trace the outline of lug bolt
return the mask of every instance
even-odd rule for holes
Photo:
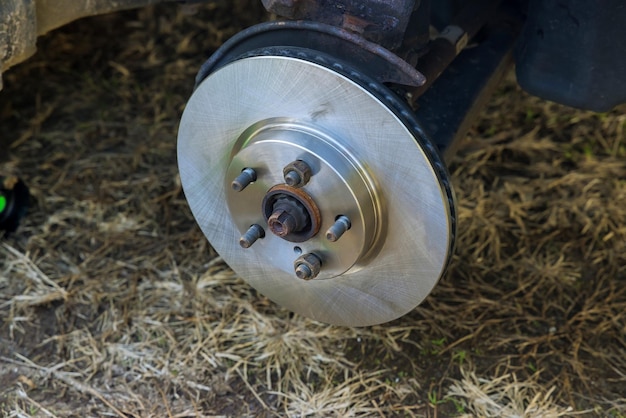
[[[351,225],[349,218],[343,215],[339,215],[334,224],[327,230],[326,235],[327,240],[332,241],[330,242],[335,242],[340,239],[345,232],[350,229]]]
[[[252,182],[256,181],[257,177],[255,170],[251,168],[245,168],[233,181],[231,184],[233,190],[240,192],[246,188]]]
[[[312,174],[312,170],[307,163],[301,160],[297,160],[290,163],[284,167],[283,172],[285,183],[290,186],[297,188],[302,187],[308,183]]]
[[[257,240],[265,236],[265,232],[261,226],[257,224],[253,224],[240,239],[239,242],[242,248],[248,248],[252,246]]]
[[[296,276],[300,279],[305,280],[310,280],[315,278],[319,273],[321,269],[321,262],[320,258],[316,255],[312,253],[309,253],[298,257],[294,263],[294,267]]]

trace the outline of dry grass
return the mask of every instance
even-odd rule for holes
[[[585,412],[573,412],[573,408],[564,408],[557,406],[551,398],[554,387],[547,390],[533,381],[519,382],[515,375],[505,375],[486,379],[477,377],[473,372],[462,369],[462,379],[451,385],[448,395],[451,399],[460,399],[461,405],[468,410],[460,416],[474,416],[500,418],[526,417],[531,418],[552,418],[584,414]]]
[[[405,317],[385,325],[359,329],[326,326],[286,312],[257,293],[233,274],[206,242],[189,213],[176,175],[175,140],[178,119],[191,90],[194,73],[209,52],[238,30],[261,19],[260,2],[213,2],[194,13],[171,5],[86,20],[71,25],[41,40],[37,56],[6,74],[0,104],[2,160],[0,170],[21,174],[32,188],[35,204],[20,231],[0,244],[0,411],[8,416],[61,416],[384,416],[625,416],[626,410],[626,118],[623,109],[600,115],[577,111],[528,97],[508,79],[471,131],[452,167],[459,205],[459,240],[451,269],[426,302]]]

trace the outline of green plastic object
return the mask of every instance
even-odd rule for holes
[[[0,236],[6,237],[17,229],[22,218],[26,215],[29,203],[30,195],[28,188],[22,180],[14,176],[6,177],[0,175],[0,233],[4,231]]]

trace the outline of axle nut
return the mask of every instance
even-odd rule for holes
[[[294,263],[295,273],[298,278],[304,280],[310,280],[315,278],[319,273],[321,269],[321,262],[320,258],[316,255],[312,253],[308,253],[299,257]]]
[[[269,229],[276,235],[282,238],[294,232],[297,232],[298,225],[299,223],[294,215],[285,210],[277,210],[269,217],[268,222]]]
[[[273,187],[268,191],[263,199],[262,206],[262,213],[268,225],[268,230],[275,235],[285,240],[292,242],[305,242],[317,234],[319,230],[321,222],[321,215],[318,207],[311,197],[306,193],[305,189],[292,187],[285,184],[280,184]]]
[[[311,177],[312,171],[308,164],[301,160],[297,160],[290,163],[284,167],[283,172],[285,183],[290,186],[297,188],[302,187],[308,183]]]

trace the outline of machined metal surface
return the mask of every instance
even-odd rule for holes
[[[374,244],[382,234],[382,200],[373,181],[364,169],[358,165],[358,160],[335,139],[310,123],[296,122],[286,118],[271,118],[254,124],[232,144],[232,160],[226,172],[226,180],[241,171],[242,167],[254,166],[257,173],[257,180],[241,193],[230,190],[225,184],[227,207],[238,229],[243,233],[251,224],[265,222],[271,232],[253,248],[264,260],[271,260],[275,267],[293,275],[295,246],[306,253],[315,252],[322,260],[324,267],[316,279],[334,278],[352,269],[361,268],[368,252],[375,251]],[[283,168],[296,159],[306,162],[313,172],[307,186],[296,188],[283,183]],[[343,214],[350,216],[354,225],[341,244],[333,244],[327,241],[323,232],[332,226],[338,216]]]
[[[193,94],[183,115],[179,132],[178,155],[182,183],[194,216],[214,248],[235,271],[266,296],[295,312],[327,323],[356,326],[371,325],[392,320],[410,311],[429,294],[447,264],[453,237],[450,197],[442,186],[444,182],[413,130],[385,103],[360,84],[325,66],[298,58],[279,56],[259,56],[235,60],[206,77]],[[298,190],[310,198],[320,212],[319,231],[305,241],[296,243],[268,231],[263,202],[268,192],[277,186]],[[299,189],[285,184],[283,169],[296,159],[304,161],[313,169],[308,183]],[[253,168],[258,178],[239,193],[234,191],[230,183],[246,168]],[[269,232],[247,248],[242,248],[239,241],[257,223]],[[335,241],[327,239],[327,231],[331,230],[341,216],[348,218],[351,224]],[[301,262],[310,253],[319,258],[319,274],[313,271],[318,265]]]

